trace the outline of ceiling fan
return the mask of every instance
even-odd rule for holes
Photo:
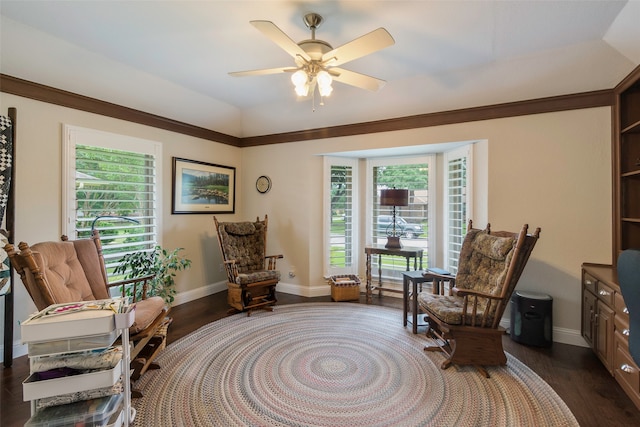
[[[362,36],[334,49],[328,42],[315,38],[315,31],[323,21],[323,17],[316,13],[307,13],[302,20],[311,31],[311,38],[297,43],[270,21],[256,20],[249,22],[255,27],[294,58],[295,66],[234,72],[228,73],[233,76],[245,76],[290,73],[296,92],[300,96],[314,95],[316,86],[321,97],[327,96],[332,92],[331,82],[335,81],[372,91],[378,91],[386,82],[380,79],[337,67],[343,64],[375,52],[392,45],[396,42],[385,28],[379,28]]]

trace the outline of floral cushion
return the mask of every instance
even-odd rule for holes
[[[460,289],[468,289],[496,296],[501,295],[510,263],[514,253],[517,238],[493,236],[484,230],[471,229],[467,234],[463,243],[459,259],[459,267],[456,277],[456,287]],[[418,302],[423,309],[446,323],[456,325],[462,324],[463,302],[463,297],[434,295],[424,292],[419,294]],[[479,297],[476,312],[476,324],[482,323],[482,316],[487,316],[486,324],[491,324],[495,314],[496,304],[493,304],[488,313],[484,313],[488,303],[488,299]],[[470,299],[467,309],[467,324],[471,324],[471,317],[473,305]]]
[[[226,260],[235,260],[239,273],[249,273],[264,270],[265,266],[265,226],[263,222],[258,221],[255,222],[220,223],[219,232],[224,248]]]
[[[462,325],[463,302],[464,298],[456,296],[448,296],[433,294],[426,292],[421,292],[418,296],[418,304],[431,315],[435,315],[439,319],[444,322],[451,325]],[[486,303],[478,308],[476,315],[476,324],[481,324],[483,320],[483,313]],[[467,325],[471,325],[472,306],[470,303],[467,308]],[[491,324],[493,320],[493,311],[487,315],[487,324]]]
[[[279,281],[280,277],[280,272],[276,270],[261,270],[247,273],[243,273],[239,274],[236,278],[236,283],[239,285],[244,285],[252,283],[274,279]]]
[[[459,269],[456,275],[456,287],[463,289],[471,289],[493,295],[500,295],[502,290],[510,262],[513,255],[516,239],[515,237],[501,237],[493,236],[482,230],[470,230],[465,239],[459,261]]]
[[[224,226],[225,229],[228,234],[242,236],[254,234],[256,232],[256,228],[254,224],[250,222],[238,222],[236,223],[225,223]]]

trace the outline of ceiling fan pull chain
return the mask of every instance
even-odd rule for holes
[[[316,111],[315,102],[315,88],[314,86],[312,93],[312,112],[314,112]]]

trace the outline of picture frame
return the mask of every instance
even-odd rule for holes
[[[172,178],[172,214],[206,214],[235,213],[235,192],[236,168],[199,161],[173,157]]]

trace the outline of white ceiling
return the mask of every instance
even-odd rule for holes
[[[0,72],[9,75],[147,112],[235,136],[244,137],[316,128],[612,88],[640,63],[640,0],[622,1],[477,1],[221,1],[22,1],[0,0]],[[335,82],[332,96],[313,111],[311,100],[297,100],[288,74],[232,78],[227,72],[294,65],[292,58],[248,23],[252,20],[270,20],[297,42],[311,37],[301,18],[307,12],[317,12],[326,19],[315,35],[336,47],[382,26],[395,38],[395,45],[341,66],[388,81],[380,91],[374,93]]]

